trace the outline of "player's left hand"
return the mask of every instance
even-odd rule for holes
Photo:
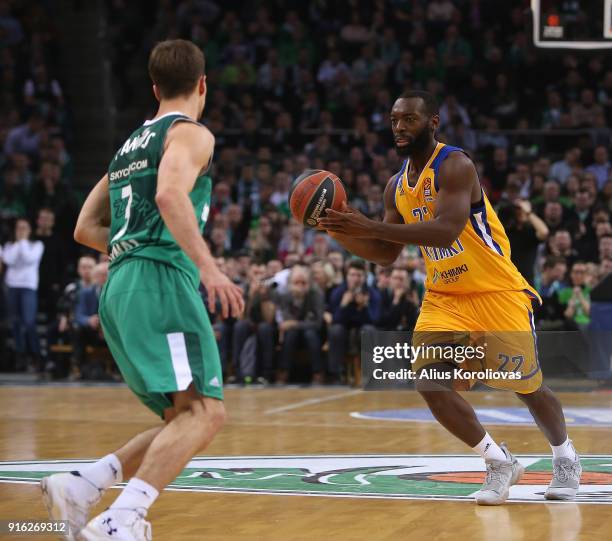
[[[325,211],[327,215],[319,220],[319,226],[329,232],[338,233],[352,237],[363,238],[368,238],[372,232],[372,221],[356,209],[350,207],[344,203],[341,212],[328,208]]]

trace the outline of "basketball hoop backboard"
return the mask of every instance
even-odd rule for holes
[[[533,16],[533,27],[534,43],[537,47],[550,48],[580,49],[587,50],[612,48],[612,0],[531,0],[531,5]]]

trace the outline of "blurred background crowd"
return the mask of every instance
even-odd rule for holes
[[[532,47],[528,23],[528,0],[350,0],[346,2],[270,0],[109,0],[97,3],[104,20],[105,49],[112,83],[108,90],[115,115],[136,122],[113,133],[115,148],[138,123],[155,115],[155,104],[146,79],[146,57],[158,40],[181,37],[194,41],[205,51],[208,91],[204,121],[216,136],[211,212],[204,235],[224,271],[243,286],[247,307],[243,320],[214,323],[228,382],[344,382],[348,364],[359,355],[359,332],[364,329],[411,330],[423,295],[424,267],[417,248],[408,245],[392,268],[379,268],[349,256],[326,235],[291,221],[287,199],[292,180],[305,169],[328,169],[343,179],[352,205],[374,219],[382,217],[384,186],[402,164],[393,150],[388,114],[395,98],[406,89],[426,89],[440,100],[440,140],[466,149],[477,165],[482,184],[507,229],[515,264],[545,299],[536,316],[539,330],[586,331],[603,318],[593,306],[612,299],[609,280],[612,269],[612,178],[609,154],[612,148],[612,60],[602,54],[545,53]],[[0,370],[38,372],[50,377],[118,379],[112,363],[104,360],[104,343],[97,317],[97,298],[108,273],[106,257],[84,251],[72,241],[72,231],[83,195],[97,178],[76,178],[73,165],[84,153],[78,143],[90,135],[79,131],[70,105],[78,100],[78,86],[67,92],[62,82],[68,77],[58,61],[64,53],[57,14],[66,1],[0,1],[0,245],[4,288],[0,305]],[[92,9],[85,2],[67,2],[72,10]]]

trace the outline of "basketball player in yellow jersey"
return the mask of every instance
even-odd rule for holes
[[[539,297],[511,262],[509,242],[502,225],[482,189],[473,163],[461,149],[437,142],[435,133],[439,123],[438,108],[434,97],[425,92],[406,92],[393,104],[391,122],[397,153],[406,159],[400,171],[390,179],[384,192],[385,214],[383,222],[371,220],[350,207],[339,212],[328,209],[319,224],[352,253],[384,266],[392,265],[406,243],[420,245],[427,269],[426,291],[413,338],[414,345],[453,345],[486,344],[484,358],[460,363],[434,355],[415,359],[413,368],[417,373],[416,386],[436,418],[443,426],[484,458],[487,470],[485,483],[476,496],[477,504],[500,505],[507,499],[510,486],[518,482],[524,469],[503,444],[497,445],[478,420],[472,407],[456,390],[466,386],[455,370],[491,372],[483,382],[490,386],[514,391],[527,406],[552,447],[553,455],[553,478],[545,494],[546,499],[572,500],[578,489],[581,471],[580,459],[567,435],[562,407],[550,389],[542,384],[533,319],[532,301],[540,302]]]

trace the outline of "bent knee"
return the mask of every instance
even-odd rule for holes
[[[215,432],[218,432],[224,425],[227,419],[227,413],[223,401],[212,398],[204,398],[202,401],[204,409],[203,414],[205,424]]]

